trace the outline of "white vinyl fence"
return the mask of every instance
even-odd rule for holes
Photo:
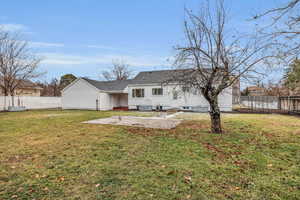
[[[62,106],[61,101],[61,97],[43,97],[23,96],[15,96],[14,99],[14,105],[17,106],[25,106],[26,109],[42,109],[57,108],[61,108]],[[3,110],[7,110],[8,106],[12,106],[12,98],[9,96],[0,96],[0,111]]]
[[[278,109],[278,107],[279,97],[273,96],[241,96],[240,101],[242,106],[253,109]]]

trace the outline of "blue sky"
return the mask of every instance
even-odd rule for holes
[[[12,0],[1,2],[0,23],[5,29],[22,32],[25,39],[29,40],[33,51],[43,58],[40,70],[48,72],[40,79],[47,80],[70,72],[78,76],[86,76],[97,79],[101,71],[110,68],[113,59],[122,59],[128,63],[135,72],[147,70],[170,68],[171,62],[167,60],[174,55],[173,47],[184,40],[183,30],[184,6],[196,10],[200,4],[201,0],[94,0],[46,0],[42,1],[36,0],[29,0],[23,1]],[[231,13],[230,17],[232,26],[237,29],[246,31],[251,28],[251,22],[247,20],[256,13],[268,8],[272,5],[279,5],[284,0],[227,0],[226,3]]]

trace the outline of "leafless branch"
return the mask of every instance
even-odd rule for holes
[[[109,81],[114,80],[126,80],[130,78],[132,76],[133,72],[129,69],[129,65],[125,62],[122,60],[113,60],[112,64],[113,64],[112,68],[108,71],[103,71],[102,73],[102,77],[107,80]]]
[[[297,57],[299,56],[300,52],[300,0],[289,0],[285,5],[270,9],[260,14],[258,14],[253,18],[256,20],[266,20],[271,22],[265,26],[261,25],[260,30],[261,35],[269,40],[271,40],[282,43],[281,47],[276,49],[276,53],[282,57],[280,58],[285,58],[287,63],[289,63]]]

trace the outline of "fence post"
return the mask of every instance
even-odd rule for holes
[[[264,96],[264,100],[263,103],[264,105],[263,106],[264,110],[270,111],[267,109],[269,108],[268,104],[268,100],[269,100],[268,96]]]
[[[99,105],[98,104],[99,100],[97,98],[96,100],[96,111],[100,110],[99,109]]]
[[[288,96],[288,103],[287,101],[288,105],[288,111],[290,114],[290,96]]]

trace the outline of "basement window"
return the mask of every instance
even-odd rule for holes
[[[138,89],[132,89],[132,97],[135,98],[137,97],[138,98],[144,97],[144,89],[140,88]]]
[[[192,107],[190,106],[183,106],[182,109],[185,110],[192,110]]]
[[[186,86],[184,86],[183,85],[182,90],[184,93],[189,93],[190,92],[190,88]]]
[[[152,95],[163,95],[163,89],[161,88],[152,88]]]

